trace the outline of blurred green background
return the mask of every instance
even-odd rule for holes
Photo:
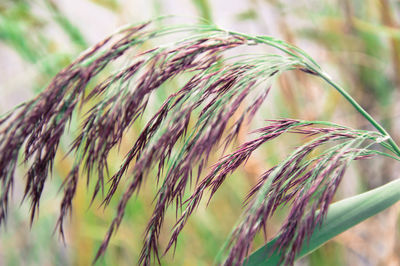
[[[6,0],[0,0],[0,113],[4,112],[21,102],[29,99],[44,89],[54,75],[69,63],[84,50],[125,24],[141,22],[164,14],[177,14],[202,23],[214,23],[221,27],[252,34],[272,35],[299,46],[313,57],[375,117],[390,131],[395,140],[400,141],[400,60],[400,2],[385,0],[300,0],[294,1],[262,0]],[[52,179],[46,186],[39,217],[30,229],[27,204],[20,204],[23,191],[24,171],[22,166],[18,173],[20,181],[15,184],[11,211],[6,227],[0,230],[0,265],[90,265],[115,212],[117,199],[104,211],[97,200],[89,210],[90,195],[84,186],[79,187],[72,216],[69,222],[65,243],[53,232],[60,202],[59,188],[72,164],[72,158],[63,159],[80,121],[76,121],[69,134],[64,137]],[[243,209],[242,203],[247,193],[262,172],[282,159],[289,150],[298,144],[300,140],[287,139],[266,145],[250,159],[246,166],[230,177],[207,208],[204,203],[194,215],[180,237],[174,257],[170,252],[162,260],[163,265],[211,265],[214,259]],[[307,257],[297,262],[298,265],[400,265],[400,246],[399,203],[388,210],[342,234]],[[254,126],[263,125],[265,119],[287,117],[313,120],[330,120],[337,123],[364,129],[369,125],[356,114],[340,95],[312,77],[296,72],[284,74],[278,81],[266,107],[258,115]],[[136,265],[141,248],[144,229],[153,209],[155,182],[149,177],[139,196],[131,201],[119,231],[112,240],[107,253],[96,265]],[[362,163],[356,162],[348,172],[337,195],[338,199],[359,193],[399,177],[400,168],[387,159],[375,159]],[[129,131],[121,146],[121,150],[110,157],[111,170],[116,170],[128,149],[132,139],[139,134],[143,121]],[[160,245],[165,246],[176,217],[172,209],[166,219]],[[268,236],[272,237],[279,227],[284,211],[273,220],[268,229]],[[264,243],[263,236],[258,236],[254,245],[254,250]],[[248,139],[245,129],[237,141],[236,145]],[[162,102],[165,91],[157,99]],[[209,162],[217,160],[217,153]]]

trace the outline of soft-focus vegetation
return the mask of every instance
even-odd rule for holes
[[[329,1],[272,1],[250,0],[231,3],[207,0],[179,1],[126,1],[120,0],[64,1],[46,0],[24,1],[3,0],[0,4],[0,66],[4,75],[0,75],[0,110],[1,114],[44,90],[59,71],[70,64],[82,51],[110,34],[119,26],[166,14],[177,14],[195,18],[203,25],[216,23],[222,27],[252,34],[271,35],[302,48],[350,92],[359,103],[390,133],[394,140],[400,140],[399,110],[400,68],[400,5],[395,1],[349,1],[345,0]],[[130,180],[123,179],[108,207],[103,210],[101,195],[92,201],[92,193],[96,188],[95,181],[87,191],[84,180],[77,187],[71,219],[65,219],[65,246],[54,232],[63,195],[60,187],[78,159],[73,156],[66,156],[83,120],[74,113],[71,120],[70,133],[63,136],[55,160],[52,181],[46,183],[41,201],[39,214],[30,228],[28,216],[30,205],[27,200],[20,206],[26,179],[24,165],[18,167],[5,230],[1,228],[0,253],[0,265],[90,265],[117,210],[119,200]],[[221,186],[207,207],[207,200],[201,202],[179,237],[175,252],[170,252],[160,259],[163,265],[208,265],[212,264],[244,209],[243,204],[247,194],[266,170],[280,163],[297,147],[304,142],[302,137],[290,135],[263,145]],[[228,152],[257,136],[246,134],[252,129],[264,127],[266,119],[288,117],[303,120],[325,120],[364,130],[373,130],[372,126],[344,100],[337,91],[330,89],[329,85],[302,71],[291,71],[281,75],[273,84],[273,89],[254,119],[251,128],[244,125]],[[347,231],[299,261],[300,265],[387,265],[400,263],[399,204]],[[127,205],[124,218],[116,234],[111,238],[106,255],[98,260],[97,265],[130,265],[138,261],[143,243],[143,235],[155,205],[154,196],[158,188],[153,177],[142,185],[139,196],[134,196]],[[390,158],[377,157],[352,163],[344,177],[334,199],[338,200],[375,188],[399,177],[399,166]],[[147,110],[125,134],[118,149],[111,150],[109,156],[109,173],[117,172],[125,156],[145,125],[167,97],[185,84],[189,76],[182,75],[167,82],[151,98]],[[160,245],[165,248],[176,220],[175,210],[167,210],[160,234]],[[88,91],[93,90],[96,84],[115,72],[115,66],[128,64],[134,55],[130,54],[106,68],[88,86]],[[279,208],[266,229],[269,240],[278,231],[288,210]],[[262,232],[256,235],[252,250],[259,249],[265,242]],[[138,53],[161,43],[151,40],[138,49]],[[269,48],[255,47],[250,51],[262,54],[272,52]],[[211,152],[209,162],[217,162],[222,154]],[[84,114],[96,101],[92,100],[79,113]],[[210,164],[203,171],[207,174],[211,168]],[[240,119],[236,112],[232,119]]]

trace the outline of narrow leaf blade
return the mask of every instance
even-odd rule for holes
[[[400,200],[400,178],[382,186],[364,193],[339,201],[331,205],[326,218],[320,227],[316,229],[310,239],[304,243],[303,248],[296,258],[300,258],[310,253],[334,237],[374,215],[386,209]],[[280,254],[276,252],[271,254],[272,248],[277,238],[275,238],[249,256],[245,264],[246,266],[267,265],[278,265],[280,258]]]

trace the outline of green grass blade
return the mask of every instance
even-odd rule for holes
[[[211,7],[208,0],[192,0],[192,1],[195,5],[203,21],[202,22],[206,24],[210,24],[212,21],[212,12]]]
[[[296,258],[300,258],[315,250],[329,240],[350,228],[372,216],[386,209],[400,200],[400,178],[382,186],[364,193],[339,201],[331,205],[326,218],[320,227],[317,227],[310,239],[304,243],[303,248]],[[280,254],[276,253],[270,254],[276,238],[250,255],[245,264],[246,266],[267,265],[278,265],[280,258]]]

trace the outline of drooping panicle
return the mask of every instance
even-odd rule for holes
[[[375,140],[380,137],[377,133],[367,133],[340,127],[318,128],[301,127],[295,128],[290,132],[305,134],[316,139],[300,147],[283,162],[265,173],[258,184],[250,193],[248,206],[239,224],[232,234],[227,257],[225,261],[225,265],[242,264],[249,252],[255,235],[267,225],[267,221],[275,212],[279,206],[291,204],[290,210],[285,222],[282,226],[275,245],[275,249],[283,253],[282,263],[292,265],[296,255],[300,250],[306,237],[310,237],[314,229],[322,220],[326,213],[341,180],[349,163],[354,160],[368,158],[374,154],[364,149],[372,144],[365,144],[369,141]],[[311,159],[307,157],[318,147],[336,142],[340,144],[335,144],[324,153]]]
[[[128,190],[126,190],[119,204],[119,209],[124,209],[134,192],[138,190],[148,172],[149,172],[155,163],[158,167],[157,182],[161,179],[166,164],[170,162],[170,167],[161,182],[161,187],[157,193],[156,206],[147,228],[144,245],[140,262],[144,264],[150,263],[152,256],[158,257],[158,239],[166,209],[175,202],[178,209],[182,202],[182,198],[187,186],[191,181],[192,169],[199,164],[197,176],[201,174],[202,166],[206,164],[211,150],[218,145],[232,116],[250,93],[258,88],[261,83],[268,81],[271,76],[267,74],[274,71],[268,64],[264,66],[253,66],[247,63],[236,62],[232,63],[226,61],[224,68],[216,61],[211,64],[207,61],[208,68],[206,72],[195,74],[183,88],[168,98],[148,123],[133,146],[120,169],[111,179],[111,186],[103,203],[108,204],[115,192],[123,175],[127,170],[132,161],[136,158],[136,162],[131,171],[132,180]],[[218,59],[215,48],[224,51],[247,43],[242,39],[236,36],[226,39],[202,40],[202,51],[215,54],[214,59]],[[234,132],[230,136],[236,136],[241,124],[246,116],[250,121],[268,94],[270,87],[266,86],[255,98],[253,105],[246,108],[238,120],[233,121]],[[188,127],[191,119],[197,110],[199,110],[198,120],[187,135]],[[118,212],[113,224],[119,225],[124,212]],[[181,138],[184,144],[180,147],[180,151],[173,152]],[[101,247],[106,247],[110,238],[106,237]],[[290,67],[286,61],[282,60],[283,67]],[[225,144],[231,142],[233,138],[229,137],[225,140]],[[116,231],[111,226],[108,235]],[[215,47],[215,41],[223,43]],[[191,52],[196,51],[189,45]],[[184,50],[185,46],[180,50]]]
[[[129,47],[128,45],[147,24],[138,26],[133,27],[103,40],[85,53],[69,66],[64,69],[56,76],[45,90],[35,98],[14,111],[3,120],[0,132],[0,148],[5,151],[0,154],[0,176],[3,186],[0,203],[1,207],[0,224],[4,221],[10,192],[14,177],[15,167],[21,148],[25,143],[24,160],[31,165],[28,171],[24,198],[30,198],[31,204],[31,222],[38,210],[40,198],[48,175],[51,170],[61,137],[79,100],[83,98],[85,88],[90,81],[94,77],[112,61],[124,54]],[[109,49],[103,47],[110,42],[113,37],[117,38]]]
[[[32,222],[39,210],[40,200],[58,150],[76,158],[63,183],[63,195],[56,227],[63,237],[65,218],[72,213],[72,203],[82,176],[86,176],[87,188],[94,181],[92,204],[100,194],[105,208],[122,190],[115,216],[96,255],[95,261],[105,253],[110,240],[121,224],[129,201],[150,176],[157,186],[154,209],[146,229],[139,264],[150,265],[156,260],[160,264],[159,240],[168,208],[175,207],[177,220],[166,252],[174,245],[189,218],[200,203],[205,193],[210,193],[210,200],[229,176],[241,166],[265,143],[287,133],[303,135],[308,142],[297,149],[283,161],[265,172],[246,198],[246,209],[227,246],[226,265],[243,264],[256,234],[267,225],[269,219],[281,205],[290,205],[291,209],[281,231],[275,248],[283,253],[282,262],[291,264],[305,240],[323,219],[349,163],[354,160],[364,159],[376,154],[384,154],[369,148],[375,143],[390,149],[384,137],[377,133],[352,129],[325,122],[311,122],[291,119],[269,120],[268,125],[253,132],[259,135],[226,155],[227,146],[233,143],[245,123],[249,125],[266,100],[274,81],[282,72],[295,69],[316,75],[319,66],[302,51],[285,43],[270,37],[252,36],[221,30],[212,26],[189,26],[154,28],[154,23],[126,27],[95,45],[57,75],[41,94],[0,118],[0,225],[5,221],[19,155],[23,155],[27,169],[24,198],[30,201]],[[137,121],[148,115],[150,110],[156,110],[131,143],[125,158],[116,172],[109,173],[108,157],[122,142],[125,135]],[[249,55],[231,56],[235,48],[239,50],[253,44],[264,44],[278,49],[284,54],[266,55]],[[61,139],[75,113],[83,122],[68,150]],[[160,106],[148,108],[159,88],[170,90]],[[223,147],[221,159],[216,162],[203,178],[202,174],[213,152]],[[188,34],[173,44],[161,39],[162,44],[155,48],[147,49],[161,38],[175,34]],[[182,80],[184,85],[176,90],[170,89],[169,82]],[[111,63],[121,67],[114,73],[108,73]],[[184,195],[195,184],[193,193],[187,199]],[[318,147],[326,147],[325,152],[317,153]],[[120,58],[127,58],[124,64]],[[127,182],[120,182],[126,176]]]

